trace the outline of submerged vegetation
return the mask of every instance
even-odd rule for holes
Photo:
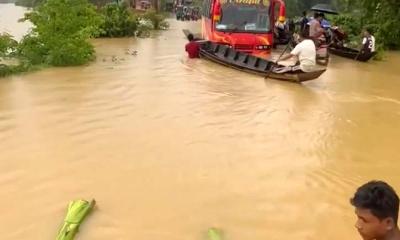
[[[164,29],[168,28],[168,24],[165,20],[165,16],[154,11],[149,11],[141,14],[133,12],[126,4],[109,3],[98,9],[91,3],[86,0],[47,0],[34,8],[31,12],[27,13],[22,21],[30,21],[33,25],[31,32],[24,36],[20,42],[15,41],[9,34],[0,34],[0,76],[4,76],[15,73],[35,69],[39,66],[70,66],[86,64],[95,58],[95,50],[89,39],[97,37],[120,37],[149,36],[151,30],[156,29]]]
[[[133,36],[137,36],[141,37],[149,35],[149,31],[153,29],[156,30],[163,30],[169,28],[168,22],[165,21],[165,17],[162,13],[158,13],[153,10],[149,10],[143,13],[138,12],[134,12],[128,8],[126,4],[110,3],[101,8],[100,13],[103,19],[103,22],[100,28],[101,30],[100,37],[116,37]]]
[[[137,17],[133,15],[125,5],[122,6],[115,3],[111,3],[104,6],[100,11],[103,21],[101,25],[101,32],[100,36],[105,37],[114,37],[131,36],[135,36],[137,30],[138,24]]]
[[[25,19],[31,21],[34,26],[31,33],[25,36],[20,43],[18,47],[18,55],[22,60],[35,64],[41,64],[57,66],[78,65],[86,63],[94,58],[94,47],[88,42],[89,38],[99,35],[99,29],[102,19],[97,13],[95,7],[84,0],[48,0],[45,4],[39,5],[33,12],[26,14]]]
[[[10,59],[15,55],[18,44],[18,42],[13,39],[9,34],[3,33],[5,34],[0,34],[0,77],[8,75],[13,73],[18,72],[21,70],[22,66],[19,67],[19,65],[12,62],[12,60],[10,63]]]

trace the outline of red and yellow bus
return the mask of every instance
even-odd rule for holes
[[[271,50],[273,43],[274,26],[276,21],[285,21],[285,5],[283,0],[204,0],[202,14],[202,35],[203,39],[222,44],[226,44],[231,46],[237,50],[245,52],[262,57],[267,57]]]

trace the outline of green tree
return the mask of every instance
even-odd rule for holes
[[[130,36],[134,36],[137,29],[138,22],[137,21],[137,17],[132,14],[132,13],[125,4],[109,3],[103,7],[100,11],[103,18],[103,22],[101,26],[101,35],[99,36],[106,37],[115,37]]]
[[[24,37],[18,48],[21,56],[26,60],[35,64],[46,64],[58,66],[73,65],[78,65],[86,63],[94,58],[94,47],[88,42],[88,38],[99,35],[99,27],[102,21],[101,17],[97,13],[95,7],[86,0],[48,0],[43,4],[39,5],[36,9],[25,16],[25,20],[30,20],[34,26],[31,33]]]

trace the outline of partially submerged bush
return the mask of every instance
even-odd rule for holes
[[[103,18],[103,23],[100,28],[101,28],[101,32],[100,37],[117,37],[130,36],[134,36],[137,29],[137,19],[129,10],[126,5],[120,5],[116,3],[111,3],[104,6],[100,11]]]
[[[153,28],[154,30],[153,22],[152,24],[151,20],[139,17],[138,20],[138,27],[136,32],[136,36],[141,37],[148,37],[150,36],[150,32]]]
[[[24,37],[18,49],[21,57],[33,64],[46,64],[58,66],[73,65],[78,65],[86,63],[94,58],[94,53],[93,46],[87,41],[90,37],[99,35],[99,26],[102,20],[97,13],[95,7],[86,0],[47,0],[45,3],[36,8],[33,12],[26,14],[25,19],[31,21],[34,26],[31,33]]]
[[[0,77],[4,77],[13,74],[24,72],[34,69],[35,68],[31,65],[27,64],[9,65],[3,64],[0,63]]]
[[[13,54],[18,44],[18,42],[12,38],[12,36],[6,33],[0,33],[0,58],[5,57],[7,57]]]
[[[42,64],[46,62],[46,59],[49,54],[49,49],[48,47],[44,45],[44,43],[41,39],[36,36],[28,35],[26,35],[21,41],[17,49],[18,56],[23,59],[24,62],[28,62],[33,65]]]
[[[3,77],[11,74],[20,72],[25,71],[26,67],[24,64],[20,63],[18,59],[16,57],[18,45],[18,42],[12,38],[12,36],[6,33],[0,33],[0,77]]]
[[[153,9],[145,12],[142,16],[144,19],[148,19],[152,22],[154,30],[164,30],[169,28],[169,25],[167,21],[165,21],[166,18],[164,14],[158,13],[154,10]]]
[[[144,13],[133,12],[128,8],[126,4],[110,3],[101,8],[100,12],[103,18],[103,23],[101,26],[101,37],[122,37],[131,36],[148,37],[150,34],[150,30],[158,30],[167,29],[169,26],[168,22],[165,21],[165,16],[162,14],[160,14],[153,10],[149,10]]]
[[[32,22],[33,27],[30,33],[23,37],[20,43],[12,39],[11,35],[4,34],[0,34],[0,76],[4,76],[15,73],[27,71],[42,66],[50,65],[55,66],[61,66],[82,65],[94,59],[95,55],[94,47],[88,40],[93,37],[114,37],[135,36],[146,37],[150,35],[150,31],[154,29],[166,29],[169,27],[164,15],[151,11],[140,14],[135,14],[124,4],[109,3],[98,11],[94,6],[86,0],[32,0],[38,2],[42,2],[31,12],[27,13],[22,21],[28,20]],[[4,62],[1,58],[8,58],[11,57],[13,61]]]

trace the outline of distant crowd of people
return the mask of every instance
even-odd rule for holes
[[[196,21],[200,19],[201,18],[200,9],[199,7],[190,6],[180,5],[176,5],[174,9],[176,15],[176,19],[178,20],[185,21]]]

